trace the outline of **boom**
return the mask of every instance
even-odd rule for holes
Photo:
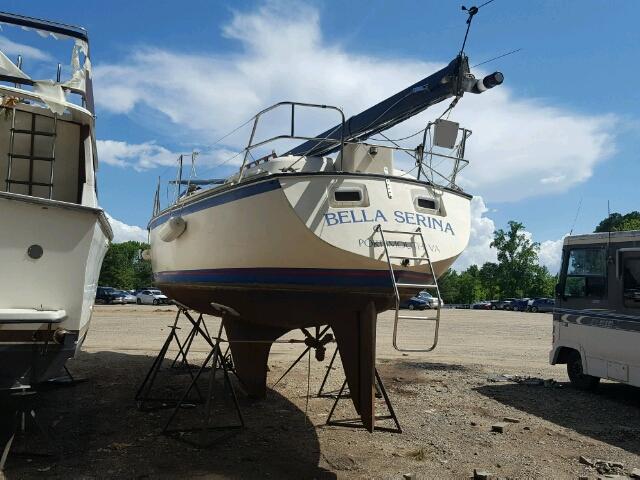
[[[450,97],[461,97],[465,92],[480,93],[502,83],[503,75],[498,71],[480,80],[475,78],[470,72],[467,56],[460,54],[444,68],[374,106],[348,119],[344,125],[344,133],[341,123],[316,136],[326,140],[310,140],[288,151],[285,155],[323,156],[336,152],[340,147],[342,140],[346,142],[355,142],[364,140],[377,133],[390,128],[397,124]]]

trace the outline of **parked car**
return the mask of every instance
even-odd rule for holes
[[[509,304],[509,309],[513,311],[518,311],[523,312],[527,310],[528,303],[530,299],[528,298],[520,298],[522,299],[517,299],[513,301]]]
[[[99,286],[96,292],[95,303],[100,304],[122,303],[116,289],[112,287],[101,287]]]
[[[432,296],[429,292],[425,291],[421,291],[420,293],[419,291],[418,297],[428,302],[428,307],[426,308],[436,309],[440,307],[440,306],[444,306],[444,301],[440,301],[437,297]]]
[[[555,305],[555,299],[549,298],[540,298],[533,301],[531,308],[531,312],[553,312]]]
[[[491,300],[490,302],[490,306],[491,310],[497,310],[501,301],[497,300]]]
[[[415,309],[420,310],[424,310],[430,308],[429,303],[426,299],[422,298],[419,294],[415,296],[401,302],[400,304],[400,308],[413,310]]]
[[[471,305],[472,310],[473,309],[488,310],[492,309],[492,306],[491,302],[482,300],[475,303]]]
[[[136,295],[137,299],[137,304],[151,304],[156,305],[169,303],[168,297],[163,294],[160,290],[154,289],[147,289],[141,291]]]
[[[504,310],[510,310],[511,308],[511,303],[518,299],[512,298],[505,298],[507,299],[500,300],[496,305],[497,309]]]
[[[122,294],[123,303],[129,304],[130,303],[137,303],[137,297],[130,292],[125,290],[119,290],[118,292]]]

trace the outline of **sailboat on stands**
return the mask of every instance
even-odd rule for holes
[[[267,361],[272,342],[293,329],[330,325],[335,335],[353,403],[367,429],[374,429],[376,319],[380,312],[395,308],[394,344],[398,349],[399,302],[427,288],[439,297],[437,280],[466,248],[470,233],[470,196],[455,182],[459,172],[468,162],[464,156],[466,142],[471,132],[454,122],[440,119],[426,126],[421,147],[412,150],[370,143],[367,139],[447,99],[459,100],[466,92],[479,94],[503,82],[499,71],[479,80],[471,74],[467,57],[462,52],[447,66],[348,120],[338,107],[286,101],[269,107],[254,116],[252,131],[239,172],[228,178],[212,181],[179,178],[173,182],[184,188],[169,207],[161,209],[158,190],[153,216],[149,224],[154,283],[175,300],[199,312],[222,316],[238,375],[249,395],[260,397],[266,394]],[[340,120],[334,127],[312,138],[296,135],[295,114],[304,109],[320,109],[333,112]],[[266,114],[282,108],[291,114],[284,134],[258,141],[255,133]],[[252,162],[252,152],[282,138],[303,143],[281,154],[272,153]],[[416,158],[416,177],[397,169],[393,154],[404,151]],[[433,165],[448,162],[447,172]],[[422,351],[431,350],[437,341],[437,325],[433,344]]]

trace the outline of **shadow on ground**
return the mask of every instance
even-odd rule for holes
[[[640,389],[617,383],[602,383],[596,392],[587,392],[574,389],[569,384],[563,383],[558,387],[531,386],[511,383],[498,383],[479,387],[475,389],[479,393],[502,403],[592,438],[623,449],[634,454],[640,454]]]
[[[5,473],[6,478],[88,478],[232,478],[336,478],[333,474],[319,467],[320,447],[314,427],[305,421],[304,413],[277,392],[270,391],[266,400],[252,403],[240,393],[239,398],[247,425],[245,429],[226,434],[215,446],[198,448],[160,433],[171,410],[144,412],[137,410],[134,401],[135,392],[151,363],[151,357],[108,352],[93,353],[84,353],[68,365],[74,374],[87,377],[87,382],[71,387],[59,388],[42,394],[39,400],[38,416],[41,423],[49,427],[63,454],[60,459],[10,457]],[[174,375],[181,387],[173,387],[177,393],[188,380],[188,375]],[[234,411],[229,401],[225,422],[235,422]],[[189,415],[197,417],[202,410],[194,410]]]

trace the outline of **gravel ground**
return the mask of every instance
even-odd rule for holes
[[[381,314],[378,329],[378,367],[403,429],[403,434],[380,431],[370,434],[360,429],[324,425],[333,401],[315,396],[334,348],[330,345],[325,362],[304,358],[264,401],[252,402],[239,395],[247,427],[243,430],[216,431],[199,434],[184,433],[169,437],[159,434],[171,410],[142,412],[135,408],[134,395],[176,314],[174,307],[99,306],[82,354],[68,364],[73,374],[88,380],[75,386],[55,389],[40,396],[39,418],[53,436],[62,453],[60,457],[11,456],[5,474],[7,478],[208,478],[289,478],[402,479],[404,474],[412,474],[414,479],[473,478],[474,469],[492,474],[490,478],[600,478],[608,468],[610,474],[627,475],[640,466],[640,390],[606,381],[596,393],[578,392],[567,385],[564,366],[549,366],[551,315],[507,312],[444,310],[439,347],[429,354],[401,354],[391,348],[391,313]],[[300,345],[275,345],[270,360],[270,383],[274,382],[303,349]],[[212,405],[215,425],[228,425],[237,422],[228,392],[220,381],[215,384],[217,396]],[[181,392],[189,379],[188,371],[163,369],[157,378],[158,394],[175,396]],[[181,410],[173,425],[183,432],[203,418],[203,407]],[[401,343],[426,339],[423,323],[403,325]],[[507,380],[501,374],[556,380],[535,386]],[[334,415],[338,419],[356,416],[348,399],[340,401]],[[331,371],[327,390],[336,391],[344,380],[340,366]],[[202,361],[208,350],[199,338],[192,348],[192,362]],[[37,448],[42,438],[30,434],[25,446]],[[216,329],[217,319],[206,318],[209,329]],[[502,424],[503,433],[491,431],[495,424]],[[611,463],[589,466],[599,459]],[[379,413],[385,414],[384,402],[380,401]],[[307,403],[308,385],[312,394]]]

